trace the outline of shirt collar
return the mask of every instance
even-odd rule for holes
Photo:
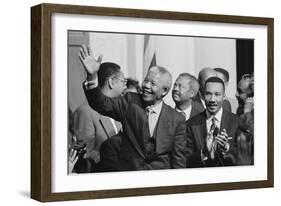
[[[163,102],[162,100],[159,104],[155,105],[153,105],[149,106],[152,111],[158,115],[160,114],[162,108]]]
[[[219,111],[214,115],[212,115],[206,110],[207,117],[207,121],[211,120],[214,116],[215,117],[217,121],[221,122],[222,114],[223,111],[222,106]]]
[[[185,113],[186,121],[189,117],[191,112],[192,106],[191,104],[187,109],[183,110],[183,111],[177,108],[175,108],[177,112],[181,112],[179,113],[184,112]]]

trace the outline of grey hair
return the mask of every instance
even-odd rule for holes
[[[172,76],[170,72],[164,67],[160,66],[154,66],[152,67],[148,70],[157,69],[157,71],[162,75],[160,76],[167,77],[166,81],[167,79],[167,81],[164,82],[164,85],[167,89],[169,93],[170,88],[171,90],[172,82]]]
[[[192,90],[194,91],[195,95],[196,96],[198,92],[200,85],[196,77],[188,73],[182,73],[178,76],[189,80],[189,83]]]

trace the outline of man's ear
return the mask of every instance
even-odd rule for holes
[[[167,94],[169,90],[169,88],[167,87],[163,87],[162,97],[165,97]]]
[[[114,81],[113,78],[109,78],[108,81],[108,86],[111,90],[113,87],[114,82],[112,81]]]
[[[195,97],[195,93],[192,89],[191,92],[191,98]]]

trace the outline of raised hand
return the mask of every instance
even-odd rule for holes
[[[101,55],[96,59],[95,59],[93,54],[89,46],[87,46],[83,44],[80,49],[80,51],[79,58],[82,63],[84,67],[86,72],[87,72],[87,75],[94,75],[98,72],[102,59],[102,55]]]

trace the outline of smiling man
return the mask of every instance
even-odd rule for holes
[[[87,73],[87,80],[83,85],[86,96],[90,106],[102,114],[109,116],[116,120],[121,122],[123,127],[123,132],[121,148],[119,154],[119,158],[116,165],[116,170],[120,171],[129,170],[162,169],[182,168],[186,167],[185,145],[186,147],[185,124],[183,116],[178,113],[172,108],[164,103],[163,99],[168,93],[171,87],[172,81],[172,77],[168,70],[159,66],[155,66],[149,69],[147,74],[142,84],[143,95],[126,93],[126,95],[116,98],[107,97],[98,86],[97,72],[99,68],[101,60],[99,57],[96,61],[88,47],[82,45],[80,53],[80,59]]]
[[[184,116],[186,120],[200,113],[193,105],[193,101],[192,98],[196,96],[199,89],[199,84],[196,78],[190,74],[188,73],[181,73],[176,80],[172,91],[172,97],[175,103],[175,109]]]
[[[239,129],[242,125],[242,121],[239,117],[232,113],[223,109],[223,103],[225,95],[225,88],[224,83],[219,77],[211,77],[206,80],[204,87],[204,99],[206,107],[205,111],[187,121],[187,167],[221,166],[230,166],[237,165],[237,149],[235,144]]]

